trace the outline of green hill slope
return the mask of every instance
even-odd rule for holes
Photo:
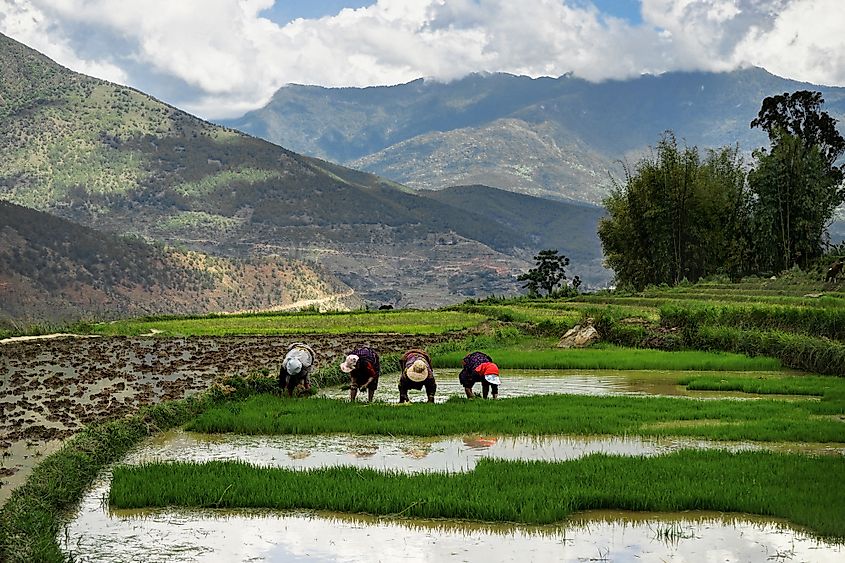
[[[135,90],[70,72],[37,52],[0,35],[0,152],[0,199],[43,210],[100,230],[135,234],[205,252],[234,256],[277,255],[314,260],[350,283],[372,302],[391,301],[419,306],[442,304],[462,298],[449,290],[447,280],[453,270],[468,267],[485,270],[492,277],[487,289],[501,293],[515,290],[514,276],[525,267],[532,252],[530,237],[464,209],[439,201],[420,197],[404,187],[369,174],[294,153],[263,140],[205,122]],[[450,239],[461,244],[438,244]]]
[[[25,326],[35,323],[62,323],[87,318],[109,319],[149,314],[200,313],[251,310],[282,309],[303,300],[324,299],[327,305],[358,307],[361,301],[349,295],[349,288],[334,278],[303,263],[279,258],[236,260],[149,244],[135,237],[121,237],[100,232],[42,212],[0,201],[0,326]],[[345,295],[343,299],[330,299],[335,295]]]

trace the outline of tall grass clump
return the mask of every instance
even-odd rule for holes
[[[679,327],[709,325],[720,325],[743,329],[772,330],[785,331],[840,340],[845,339],[845,308],[820,308],[792,307],[776,305],[720,306],[697,304],[665,304],[660,309],[661,323],[665,326],[675,326]]]
[[[845,376],[845,345],[825,339],[777,331],[746,330],[724,326],[700,326],[690,337],[692,346],[706,350],[723,350],[752,355],[764,355],[778,358],[785,366],[809,372],[839,376]]]
[[[307,509],[427,518],[453,518],[479,521],[542,524],[558,523],[575,512],[594,509],[672,512],[694,510],[748,513],[788,519],[823,536],[845,539],[845,465],[837,458],[755,452],[696,451],[687,450],[657,457],[630,457],[595,454],[576,460],[560,462],[480,460],[474,470],[457,474],[437,473],[409,474],[343,467],[299,471],[277,468],[260,468],[240,462],[168,463],[116,467],[108,502],[115,508],[184,507]]]

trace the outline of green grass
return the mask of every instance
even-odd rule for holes
[[[474,328],[487,319],[483,315],[448,311],[403,311],[392,312],[366,312],[323,314],[303,313],[299,314],[285,313],[251,314],[186,318],[126,320],[95,325],[92,331],[97,334],[111,336],[120,335],[129,336],[149,333],[153,329],[162,331],[158,336],[192,336],[318,334],[372,333],[435,334]]]
[[[729,326],[713,326],[705,325],[691,331],[686,339],[689,346],[701,349],[723,350],[752,355],[777,356],[784,366],[808,372],[845,377],[845,344],[827,339],[779,331],[766,331],[736,328]]]
[[[303,471],[255,467],[241,462],[165,463],[115,467],[109,501],[114,508],[181,507],[312,509],[425,518],[454,518],[480,521],[543,524],[559,522],[575,512],[593,509],[616,509],[638,511],[672,511],[701,510],[748,513],[788,519],[823,536],[845,539],[845,465],[841,459],[761,452],[685,451],[649,458],[596,454],[577,460],[556,463],[548,462],[481,460],[472,472],[452,474],[439,473],[409,474],[343,467]]]
[[[779,330],[841,340],[845,338],[845,308],[818,308],[762,304],[744,305],[714,305],[699,303],[666,304],[660,308],[661,321],[665,326],[720,325],[743,329]]]
[[[687,351],[671,352],[657,350],[625,348],[605,345],[582,349],[539,349],[529,350],[521,343],[515,346],[490,348],[484,350],[503,369],[585,369],[690,370],[713,371],[771,371],[781,369],[780,360],[766,357],[751,357],[740,354],[719,352]],[[446,353],[436,353],[431,357],[435,367],[461,367],[462,358],[466,355],[464,351],[453,351]]]
[[[686,375],[678,378],[677,383],[685,386],[690,390],[713,391],[736,391],[745,393],[764,394],[799,395],[826,397],[831,400],[841,400],[845,403],[845,385],[841,384],[839,378],[808,376],[762,377],[747,376],[743,377],[714,375]]]
[[[569,395],[532,396],[489,401],[454,398],[441,405],[415,405],[411,408],[383,403],[359,404],[327,399],[291,400],[269,395],[261,395],[211,408],[186,425],[187,430],[209,433],[234,433],[255,435],[354,433],[358,434],[436,436],[469,434],[526,435],[603,435],[690,436],[718,440],[741,440],[840,443],[845,442],[845,425],[834,418],[845,414],[845,402],[842,393],[819,401],[789,401],[768,399],[740,402],[733,400],[700,400],[657,397],[604,397]]]
[[[742,303],[761,303],[813,307],[845,307],[845,298],[821,296],[817,298],[793,296],[763,295],[704,293],[691,292],[668,294],[655,292],[631,296],[602,294],[594,295],[583,295],[575,299],[580,302],[596,304],[617,305],[632,307],[658,307],[669,303],[681,304],[693,301],[735,302]]]

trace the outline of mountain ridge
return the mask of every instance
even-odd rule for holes
[[[507,226],[493,224],[472,210],[424,197],[395,182],[313,157],[304,156],[254,137],[201,120],[138,91],[69,71],[13,40],[0,35],[0,67],[15,70],[0,76],[0,149],[6,157],[0,163],[0,198],[107,232],[126,233],[212,255],[240,259],[279,256],[316,262],[348,283],[371,305],[388,301],[396,305],[431,306],[456,302],[466,295],[449,287],[448,278],[461,268],[485,272],[481,291],[499,294],[517,291],[516,276],[530,266],[533,239]],[[26,76],[30,82],[14,83],[17,76]]]
[[[597,203],[611,189],[611,177],[624,178],[621,162],[635,160],[657,142],[663,131],[673,130],[679,139],[702,148],[739,144],[745,154],[768,143],[763,132],[749,128],[764,97],[796,89],[820,90],[826,98],[825,109],[840,120],[840,130],[845,126],[845,88],[822,86],[780,78],[756,66],[723,73],[675,72],[594,83],[569,75],[534,78],[501,73],[473,74],[446,84],[419,79],[402,85],[366,88],[281,87],[264,107],[222,124],[282,143],[295,150],[372,172],[417,189],[438,189],[461,183],[477,183],[558,199],[577,199]],[[544,153],[538,162],[515,170],[512,163],[539,154]],[[467,147],[483,147],[481,162]],[[524,142],[530,132],[535,140]]]

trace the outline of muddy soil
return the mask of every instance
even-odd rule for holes
[[[451,337],[444,336],[369,335],[298,335],[288,336],[161,338],[163,337],[61,338],[15,341],[0,345],[0,504],[7,499],[11,489],[21,484],[41,457],[56,450],[61,441],[91,422],[118,418],[134,412],[141,406],[185,397],[206,389],[217,376],[266,368],[275,374],[287,345],[295,341],[308,342],[316,349],[319,362],[339,362],[343,354],[356,345],[370,345],[384,353],[399,352],[413,346],[427,346]]]

